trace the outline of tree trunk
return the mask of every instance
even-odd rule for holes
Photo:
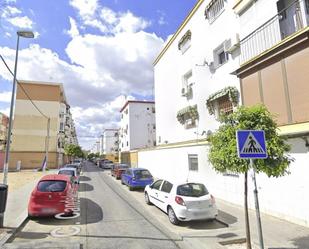
[[[244,203],[245,219],[246,233],[247,249],[252,249],[251,244],[250,228],[249,223],[248,206],[248,186],[247,182],[248,176],[247,178],[248,172],[245,172],[244,177]]]

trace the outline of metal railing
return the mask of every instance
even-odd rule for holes
[[[309,22],[309,0],[294,0],[291,4],[284,8],[276,15],[252,32],[240,41],[240,47],[241,51],[240,62],[242,64],[248,61],[254,57],[264,52],[274,46],[287,37],[300,30],[307,26]]]

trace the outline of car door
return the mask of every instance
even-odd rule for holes
[[[172,189],[173,185],[173,184],[168,181],[164,181],[162,185],[158,194],[158,198],[160,201],[159,200],[160,209],[161,209],[166,212],[167,212],[167,207],[169,203],[170,197],[170,193]]]
[[[160,207],[159,198],[159,190],[163,181],[164,180],[158,180],[152,184],[150,190],[149,196],[151,203],[152,203],[158,207]]]
[[[123,175],[123,182],[126,184],[128,184],[128,180],[130,173],[130,169],[128,169],[128,171],[127,169]]]

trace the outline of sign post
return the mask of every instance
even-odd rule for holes
[[[245,159],[250,159],[250,167],[253,169],[252,178],[254,185],[254,193],[256,213],[260,246],[261,249],[265,249],[264,248],[261,219],[260,214],[257,185],[256,182],[256,174],[253,159],[260,158],[258,159],[263,159],[267,158],[267,155],[265,139],[265,135],[264,131],[258,130],[240,130],[236,132],[238,156]]]

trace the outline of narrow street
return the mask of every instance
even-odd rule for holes
[[[57,248],[159,248],[182,248],[182,241],[168,232],[167,230],[148,217],[147,212],[143,206],[133,201],[108,175],[90,162],[84,168],[84,172],[81,177],[79,192],[81,214],[78,218],[66,220],[60,220],[53,218],[43,218],[32,220],[27,219],[14,237],[11,244],[6,244],[6,248],[25,248],[25,244],[29,248],[42,248],[49,245],[58,246]]]

